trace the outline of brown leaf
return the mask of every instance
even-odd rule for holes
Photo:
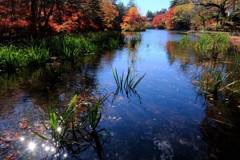
[[[27,129],[28,127],[28,123],[26,119],[27,118],[22,118],[20,123],[19,124],[19,128],[22,129]]]

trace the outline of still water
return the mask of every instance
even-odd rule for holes
[[[134,51],[124,47],[114,51],[107,51],[99,58],[90,63],[86,62],[79,65],[65,64],[59,67],[49,66],[43,69],[22,71],[17,75],[10,75],[2,74],[1,78],[0,105],[0,127],[1,133],[8,132],[12,135],[9,137],[13,139],[14,135],[26,135],[28,131],[35,127],[37,123],[46,118],[45,109],[52,103],[57,103],[66,106],[71,97],[76,94],[89,98],[99,92],[104,93],[110,93],[116,91],[116,86],[112,72],[112,68],[116,68],[119,73],[126,72],[129,66],[133,69],[135,75],[139,77],[146,73],[146,75],[136,88],[139,97],[132,95],[128,98],[126,95],[118,94],[114,101],[108,100],[104,105],[104,113],[98,128],[105,128],[111,135],[109,142],[103,145],[104,159],[115,160],[138,160],[205,159],[240,159],[240,108],[239,97],[235,97],[234,102],[225,99],[221,101],[211,101],[205,98],[204,94],[199,94],[199,88],[193,84],[198,74],[205,64],[198,60],[192,47],[185,49],[180,48],[176,45],[176,41],[179,41],[182,35],[175,32],[171,32],[163,30],[146,30],[148,31],[140,33],[143,39]],[[6,156],[14,152],[10,145],[17,146],[18,150],[24,149],[19,142],[6,143],[10,146],[1,146],[0,151],[1,155]],[[98,159],[97,155],[92,148],[87,150],[74,158],[89,159]],[[232,67],[231,63],[227,63],[226,71]],[[43,155],[32,155],[33,159],[37,159]],[[73,159],[74,157],[69,156],[62,159]],[[193,42],[197,37],[192,37]]]

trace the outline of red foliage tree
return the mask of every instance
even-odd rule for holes
[[[26,1],[20,0],[10,0],[6,1],[0,0],[0,34],[10,36],[18,32],[20,32],[24,29],[28,28],[30,26],[30,22],[28,18],[29,14],[29,7],[27,3],[24,2]]]
[[[166,28],[169,29],[174,29],[174,22],[173,18],[174,14],[174,9],[177,7],[175,6],[171,8],[170,8],[166,15],[165,22]]]
[[[103,26],[109,27],[117,14],[116,7],[112,4],[110,5],[112,10],[109,11],[110,7],[104,7],[107,5],[102,5],[102,9],[100,4],[108,4],[103,2],[100,0],[88,0],[74,1],[60,0],[62,1],[38,0],[0,0],[0,35],[7,36],[13,36],[20,33],[25,33],[33,34],[42,35],[55,32],[76,32],[80,30],[98,30],[103,29]],[[103,1],[106,2],[112,2],[109,0],[107,1]]]
[[[156,15],[153,19],[152,24],[155,28],[165,28],[165,24],[167,13],[163,13],[165,14],[160,14]]]

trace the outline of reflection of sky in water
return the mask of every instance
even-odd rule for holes
[[[166,159],[170,159],[175,155],[176,157],[183,156],[183,158],[193,158],[205,144],[201,139],[201,134],[198,129],[202,118],[204,117],[204,108],[200,102],[196,101],[197,91],[192,85],[189,78],[178,70],[179,63],[171,66],[169,64],[165,46],[168,40],[179,40],[182,35],[174,34],[169,34],[168,32],[159,30],[149,30],[142,33],[142,40],[135,53],[131,53],[126,49],[118,50],[111,62],[102,60],[99,68],[98,75],[100,86],[107,84],[109,91],[114,90],[114,80],[111,74],[111,66],[118,69],[120,73],[127,70],[127,66],[132,66],[135,73],[140,76],[147,72],[145,77],[137,88],[138,93],[142,99],[140,104],[137,98],[131,98],[130,102],[124,97],[118,99],[113,103],[113,107],[106,107],[106,113],[108,117],[108,121],[102,121],[101,126],[109,129],[114,135],[110,144],[106,147],[106,151],[112,159],[116,158],[116,151],[118,159]],[[136,60],[133,64],[131,60],[133,56]],[[115,121],[120,117],[120,121]],[[195,68],[193,66],[190,70]]]

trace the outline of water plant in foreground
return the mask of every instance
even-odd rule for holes
[[[76,155],[82,152],[91,147],[95,150],[98,155],[99,159],[103,159],[102,145],[110,140],[110,135],[105,128],[97,129],[99,123],[101,118],[102,113],[102,105],[109,95],[102,96],[97,100],[91,103],[93,104],[88,106],[83,102],[79,102],[76,94],[71,100],[68,105],[64,110],[58,109],[51,107],[48,110],[48,121],[44,121],[43,124],[45,126],[46,130],[50,131],[50,135],[45,135],[35,131],[31,131],[37,136],[46,141],[44,144],[50,143],[54,150],[53,154],[56,155],[64,151],[69,153],[68,154]],[[83,111],[83,107],[87,107],[86,111]]]
[[[96,96],[89,100],[84,100],[79,96],[75,95],[70,101],[67,106],[63,108],[59,108],[59,106],[52,106],[47,109],[48,119],[41,122],[45,129],[45,133],[42,133],[33,129],[32,132],[39,137],[44,142],[40,142],[42,146],[46,152],[51,150],[50,154],[44,155],[46,160],[50,157],[57,157],[66,155],[66,154],[74,157],[78,157],[80,153],[90,148],[94,149],[98,156],[100,160],[104,159],[103,148],[104,144],[109,142],[111,137],[109,132],[104,128],[99,128],[99,123],[102,117],[103,109],[103,105],[105,101],[109,98],[112,93],[104,95],[100,93],[100,95]],[[141,81],[144,78],[145,74],[139,78],[132,74],[131,68],[129,66],[126,78],[123,72],[121,77],[118,75],[117,70],[113,70],[113,74],[117,85],[117,90],[115,94],[125,91],[127,95],[133,92],[137,95],[135,88]]]

